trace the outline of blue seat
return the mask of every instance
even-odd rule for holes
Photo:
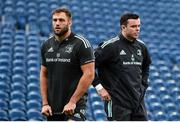
[[[23,76],[20,74],[14,74],[12,77],[12,82],[15,82],[13,83],[18,82],[22,84],[26,84],[26,80],[25,76]]]
[[[33,109],[35,109],[39,111],[41,110],[41,103],[37,100],[29,100],[26,102],[27,108],[28,110]]]
[[[154,121],[154,117],[152,112],[148,111],[147,110],[148,120],[149,121]]]
[[[5,54],[1,54],[3,56],[7,56],[6,54],[7,54],[8,54],[8,56],[8,57],[12,54],[12,50],[8,47],[10,46],[5,45],[1,45],[0,52],[6,53]]]
[[[21,42],[24,44],[25,43],[26,43],[25,39],[26,41],[25,32],[22,30],[17,30],[19,31],[15,32],[15,36],[14,37],[16,41]],[[16,43],[15,41],[14,43]]]
[[[10,110],[9,111],[9,116],[11,121],[26,121],[27,120],[25,112],[22,110],[16,109],[12,109]]]
[[[28,91],[31,92],[29,91],[34,91],[39,92],[40,90],[40,86],[38,82],[37,83],[33,82],[31,84],[30,82],[27,86]]]
[[[85,115],[88,122],[89,121],[93,121],[94,119],[93,118],[92,111],[91,110],[87,108]]]
[[[91,106],[92,104],[92,109],[95,110],[104,110],[104,106],[102,102],[96,101],[92,101]]]
[[[38,62],[34,60],[28,60],[27,63],[28,68],[34,67],[35,68],[40,69],[40,63],[36,63]]]
[[[169,72],[165,73],[162,73],[161,76],[163,80],[171,80],[172,78],[172,74]]]
[[[147,96],[156,94],[155,93],[154,88],[150,86],[147,88],[146,95]]]
[[[164,83],[164,81],[162,79],[158,78],[159,79],[155,79],[152,84],[153,84],[153,85],[155,89],[160,87],[165,86]]]
[[[6,22],[7,23],[12,25],[13,27],[15,25],[16,21],[14,14],[14,11],[12,6],[5,6],[4,11],[4,19]]]
[[[107,119],[105,112],[102,110],[97,110],[93,111],[93,113],[95,121],[106,121]]]
[[[154,121],[167,121],[167,119],[168,119],[166,115],[163,111],[159,111],[154,113],[155,119]]]
[[[0,89],[0,100],[4,100],[8,101],[9,99],[9,94],[5,91],[1,91]]]
[[[150,104],[149,107],[150,112],[154,112],[163,111],[163,109],[162,105],[158,102],[154,102]]]
[[[101,98],[100,97],[97,93],[91,93],[89,96],[91,102],[93,102],[97,101],[102,102]]]
[[[158,72],[154,72],[150,74],[150,79],[155,80],[155,79],[159,79],[160,78],[160,74]]]
[[[8,76],[4,74],[0,74],[0,82],[3,82],[7,84],[10,84],[11,81],[10,76]]]
[[[33,39],[29,40],[31,42],[28,43],[28,47],[40,48],[38,47],[40,47],[40,43],[39,40],[31,40]]]
[[[165,95],[161,97],[161,101],[163,105],[167,103],[173,103],[172,97],[169,95]]]
[[[27,59],[30,60],[34,60],[38,62],[40,61],[39,55],[38,52],[34,53],[36,52],[28,54]]]
[[[26,19],[25,6],[17,6],[16,9],[16,21],[17,19],[16,25],[17,29],[25,29],[26,25]]]
[[[21,59],[25,59],[25,54],[26,56],[25,51],[26,51],[25,48],[26,47],[16,46],[14,48],[14,57],[13,55],[14,59],[19,59],[17,58]]]
[[[10,76],[11,74],[10,67],[8,66],[0,66],[0,70],[1,74],[6,74],[4,75]]]
[[[41,36],[49,36],[50,32],[50,27],[49,18],[46,16],[41,16],[39,19],[39,24],[40,32]]]
[[[0,110],[3,110],[8,111],[9,107],[8,105],[8,101],[0,99]]]
[[[2,39],[1,41],[1,45],[3,45],[7,46],[12,47],[12,42],[13,44],[12,39]]]
[[[28,50],[28,54],[36,54],[37,57],[40,52],[38,51],[40,51],[39,48],[33,47],[29,47]]]
[[[24,60],[20,59],[15,59],[11,62],[13,63],[13,67],[17,66],[20,67],[25,68],[26,66],[26,62],[25,64]]]
[[[97,93],[96,89],[92,86],[90,86],[88,90],[88,93],[91,93],[89,94],[93,93]]]
[[[176,86],[170,89],[170,95],[174,98],[175,98],[180,95],[180,88]]]
[[[34,121],[43,121],[44,120],[42,115],[39,110],[33,109],[29,109],[27,112],[27,116],[29,120]]]
[[[176,81],[171,78],[172,79],[167,80],[169,79],[165,79],[168,81],[165,82],[165,86],[170,89],[172,89],[176,87],[177,85],[176,86]]]
[[[28,70],[28,75],[34,75],[38,77],[39,77],[39,71],[38,67],[29,67]]]
[[[2,83],[0,80],[0,90],[2,91],[9,92],[10,91],[10,87],[8,83],[4,81]]]
[[[20,60],[25,61],[26,54],[23,52],[14,52],[13,58],[15,59],[13,60]]]
[[[28,91],[27,98],[29,100],[34,100],[41,101],[41,98],[40,93],[39,93],[36,91],[30,91],[29,93]]]
[[[147,102],[150,103],[155,103],[160,102],[160,101],[159,97],[153,94],[149,95],[146,97]]]
[[[179,112],[172,112],[168,114],[169,119],[167,120],[170,121],[179,121],[180,120],[180,116]]]
[[[30,83],[34,83],[39,84],[39,77],[38,77],[35,75],[28,75],[27,78],[27,82]]]
[[[156,94],[160,96],[164,96],[165,94],[169,94],[169,92],[166,87],[162,86],[158,88],[157,89]]]
[[[180,95],[176,95],[178,96],[174,98],[176,99],[173,99],[173,100],[176,105],[176,106],[180,106]],[[178,109],[180,113],[180,108],[178,108]]]
[[[165,110],[167,113],[176,112],[177,110],[177,108],[175,104],[173,103],[167,103],[165,104],[164,105]]]
[[[10,109],[16,109],[21,110],[25,112],[26,110],[26,106],[24,101],[16,99],[12,99],[9,103],[10,105]]]
[[[12,91],[10,95],[11,95],[11,99],[13,100],[17,100],[26,101],[26,98],[25,91],[21,91],[20,89],[18,90]]]
[[[8,114],[6,110],[0,109],[0,121],[9,121],[9,119]]]
[[[14,74],[18,74],[22,76],[26,76],[26,69],[24,67],[18,66],[17,66],[13,67],[12,71],[13,69],[13,74],[16,75]]]

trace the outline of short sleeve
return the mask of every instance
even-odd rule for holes
[[[79,49],[78,56],[80,61],[80,65],[86,64],[92,62],[96,61],[95,60],[94,53],[93,54],[93,49],[88,41],[88,45],[87,45],[83,43],[81,45]]]
[[[45,55],[45,42],[41,47],[41,65],[46,66]]]

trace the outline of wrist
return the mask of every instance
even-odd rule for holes
[[[76,104],[76,99],[75,101],[72,97],[69,102],[74,103],[72,104]]]
[[[98,92],[103,89],[103,86],[100,84],[99,84],[95,86],[95,88],[97,91]]]
[[[43,104],[42,107],[49,105],[50,104]]]

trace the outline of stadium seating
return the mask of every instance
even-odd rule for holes
[[[72,31],[85,36],[90,42],[95,49],[99,43],[108,39],[118,34],[120,30],[119,23],[119,18],[121,14],[129,11],[134,12],[139,14],[142,22],[140,39],[144,41],[148,48],[152,59],[152,64],[150,68],[149,81],[149,87],[147,90],[145,98],[149,119],[152,121],[180,121],[180,47],[180,38],[179,34],[180,30],[179,25],[180,5],[180,1],[176,0],[162,1],[164,0],[152,0],[148,1],[140,0],[136,1],[132,0],[87,0],[79,2],[75,0],[70,1],[66,0],[0,0],[0,121],[21,121],[34,120],[41,121],[45,119],[40,115],[41,104],[41,100],[39,86],[40,60],[40,49],[42,42],[46,40],[52,32],[51,23],[51,13],[54,8],[61,6],[67,6],[72,11],[73,17]],[[97,120],[101,121],[106,120],[106,115],[103,108],[103,102],[93,87],[90,87],[88,91],[89,94],[87,103],[88,109],[86,113],[87,120],[93,121]],[[18,99],[23,108],[20,110],[13,107],[13,106]]]
[[[42,115],[39,110],[33,109],[29,109],[27,112],[27,118],[31,121],[43,121],[44,120]]]
[[[26,121],[27,120],[26,115],[26,114],[23,110],[15,109],[11,109],[10,111],[9,109],[9,114],[10,120],[15,121]]]
[[[9,119],[8,112],[6,110],[0,109],[0,120],[3,121],[8,121]]]

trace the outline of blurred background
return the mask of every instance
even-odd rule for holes
[[[95,49],[99,43],[119,34],[119,20],[121,15],[126,12],[133,12],[139,14],[142,22],[140,39],[144,41],[149,49],[153,61],[150,70],[149,85],[145,99],[146,105],[148,112],[149,120],[154,121],[171,121],[180,120],[180,40],[180,0],[99,0],[0,0],[0,121],[33,120],[42,121],[46,119],[40,114],[41,106],[41,100],[39,84],[40,58],[40,46],[51,34],[51,11],[60,6],[65,6],[69,8],[73,15],[73,31],[83,35],[90,41]],[[87,104],[88,108],[86,114],[87,120],[100,121],[106,120],[106,115],[103,109],[104,107],[101,99],[94,88],[90,87],[88,91],[89,95]]]

